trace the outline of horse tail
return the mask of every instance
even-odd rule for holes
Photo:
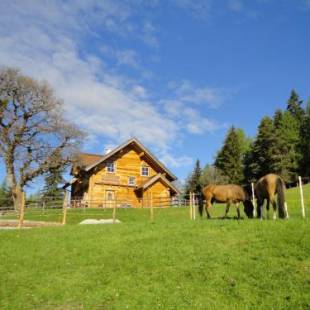
[[[278,177],[276,182],[277,198],[278,210],[279,214],[279,218],[285,218],[285,197],[284,193],[285,191],[285,184],[283,180],[279,177]]]

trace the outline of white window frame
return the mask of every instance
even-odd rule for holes
[[[149,167],[144,165],[142,165],[141,168],[141,176],[149,176],[149,171],[150,173],[149,168]],[[147,174],[144,174],[143,171],[144,168],[148,169],[147,170]]]
[[[115,191],[113,190],[106,190],[105,193],[105,200],[108,201],[114,201],[115,199]],[[113,195],[112,196],[111,199],[108,198],[109,194]]]
[[[110,173],[115,173],[116,171],[116,163],[112,161],[108,162],[107,161],[106,170],[109,174]],[[110,168],[112,167],[108,165],[112,165],[111,164],[113,165],[113,171],[109,171],[109,167]]]
[[[135,184],[136,186],[136,177],[134,176],[129,176],[128,179],[128,185],[134,186]]]

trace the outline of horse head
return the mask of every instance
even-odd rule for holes
[[[248,218],[253,218],[254,214],[254,208],[253,204],[251,200],[245,200],[243,204],[244,204],[244,211]]]

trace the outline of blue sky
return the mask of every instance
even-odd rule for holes
[[[243,128],[249,136],[254,136],[260,119],[265,115],[272,115],[277,108],[284,108],[292,87],[306,101],[310,95],[310,0],[195,0],[151,0],[145,1],[93,0],[87,1],[1,0],[0,10],[3,14],[0,20],[0,65],[19,67],[25,73],[35,78],[49,81],[58,96],[64,100],[65,113],[69,119],[75,122],[89,134],[84,144],[84,151],[102,153],[106,146],[116,146],[134,135],[149,147],[182,181],[193,168],[194,161],[199,158],[203,164],[212,163],[215,154],[222,144],[227,128],[232,125]],[[5,175],[1,166],[0,176]]]

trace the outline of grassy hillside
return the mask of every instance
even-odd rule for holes
[[[118,210],[118,217],[123,222],[119,225],[89,226],[72,225],[77,223],[83,218],[111,218],[111,212],[99,210],[69,211],[68,218],[69,225],[64,227],[40,228],[18,231],[0,231],[0,309],[179,309],[193,308],[197,309],[282,308],[298,309],[310,307],[310,184],[305,189],[305,200],[309,218],[301,220],[298,193],[296,189],[289,190],[287,195],[290,217],[289,221],[229,220],[205,220],[189,221],[188,209],[155,210],[155,223],[151,224],[148,219],[148,210]],[[60,215],[49,212],[44,215],[29,215],[33,218],[60,220]],[[222,215],[224,211],[223,206],[215,206],[211,213],[215,216]],[[229,215],[236,216],[233,207]]]

